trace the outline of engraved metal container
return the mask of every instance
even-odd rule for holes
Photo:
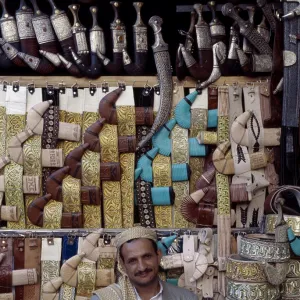
[[[202,14],[203,6],[200,4],[195,4],[194,7],[198,15],[198,20],[196,25],[195,26],[196,31],[197,45],[199,50],[211,49],[212,48],[212,44],[210,32],[210,29],[208,25],[204,20]]]
[[[133,4],[136,10],[137,14],[137,18],[136,22],[133,27],[134,39],[135,48],[136,52],[147,52],[148,50],[147,32],[147,28],[143,22],[141,16],[141,8],[143,4],[142,2],[136,2]]]

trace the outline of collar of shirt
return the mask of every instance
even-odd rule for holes
[[[159,281],[160,286],[160,290],[157,295],[153,296],[150,300],[162,300],[162,298],[163,286],[161,282]],[[134,289],[136,296],[136,300],[142,300],[138,294],[136,289],[134,287]]]

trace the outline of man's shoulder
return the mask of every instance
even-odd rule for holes
[[[102,300],[109,299],[113,300],[117,299],[119,300],[121,297],[121,292],[118,284],[114,283],[104,288],[97,290],[93,291],[93,295],[90,300]]]
[[[177,299],[195,300],[199,298],[193,293],[184,288],[179,287],[168,283],[167,282],[163,282],[163,296],[164,294],[164,293],[168,295],[166,296],[172,296],[172,299],[176,300]],[[164,298],[163,300],[165,300]]]

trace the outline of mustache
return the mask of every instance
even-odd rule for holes
[[[135,276],[139,276],[145,274],[143,273],[148,273],[152,271],[152,269],[151,268],[147,268],[143,271],[140,271],[134,274]]]

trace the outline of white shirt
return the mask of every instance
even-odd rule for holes
[[[159,282],[160,286],[160,290],[157,295],[153,296],[150,300],[163,300],[162,297],[163,287],[160,281]],[[135,288],[134,288],[136,295],[136,300],[142,300],[138,294]]]

